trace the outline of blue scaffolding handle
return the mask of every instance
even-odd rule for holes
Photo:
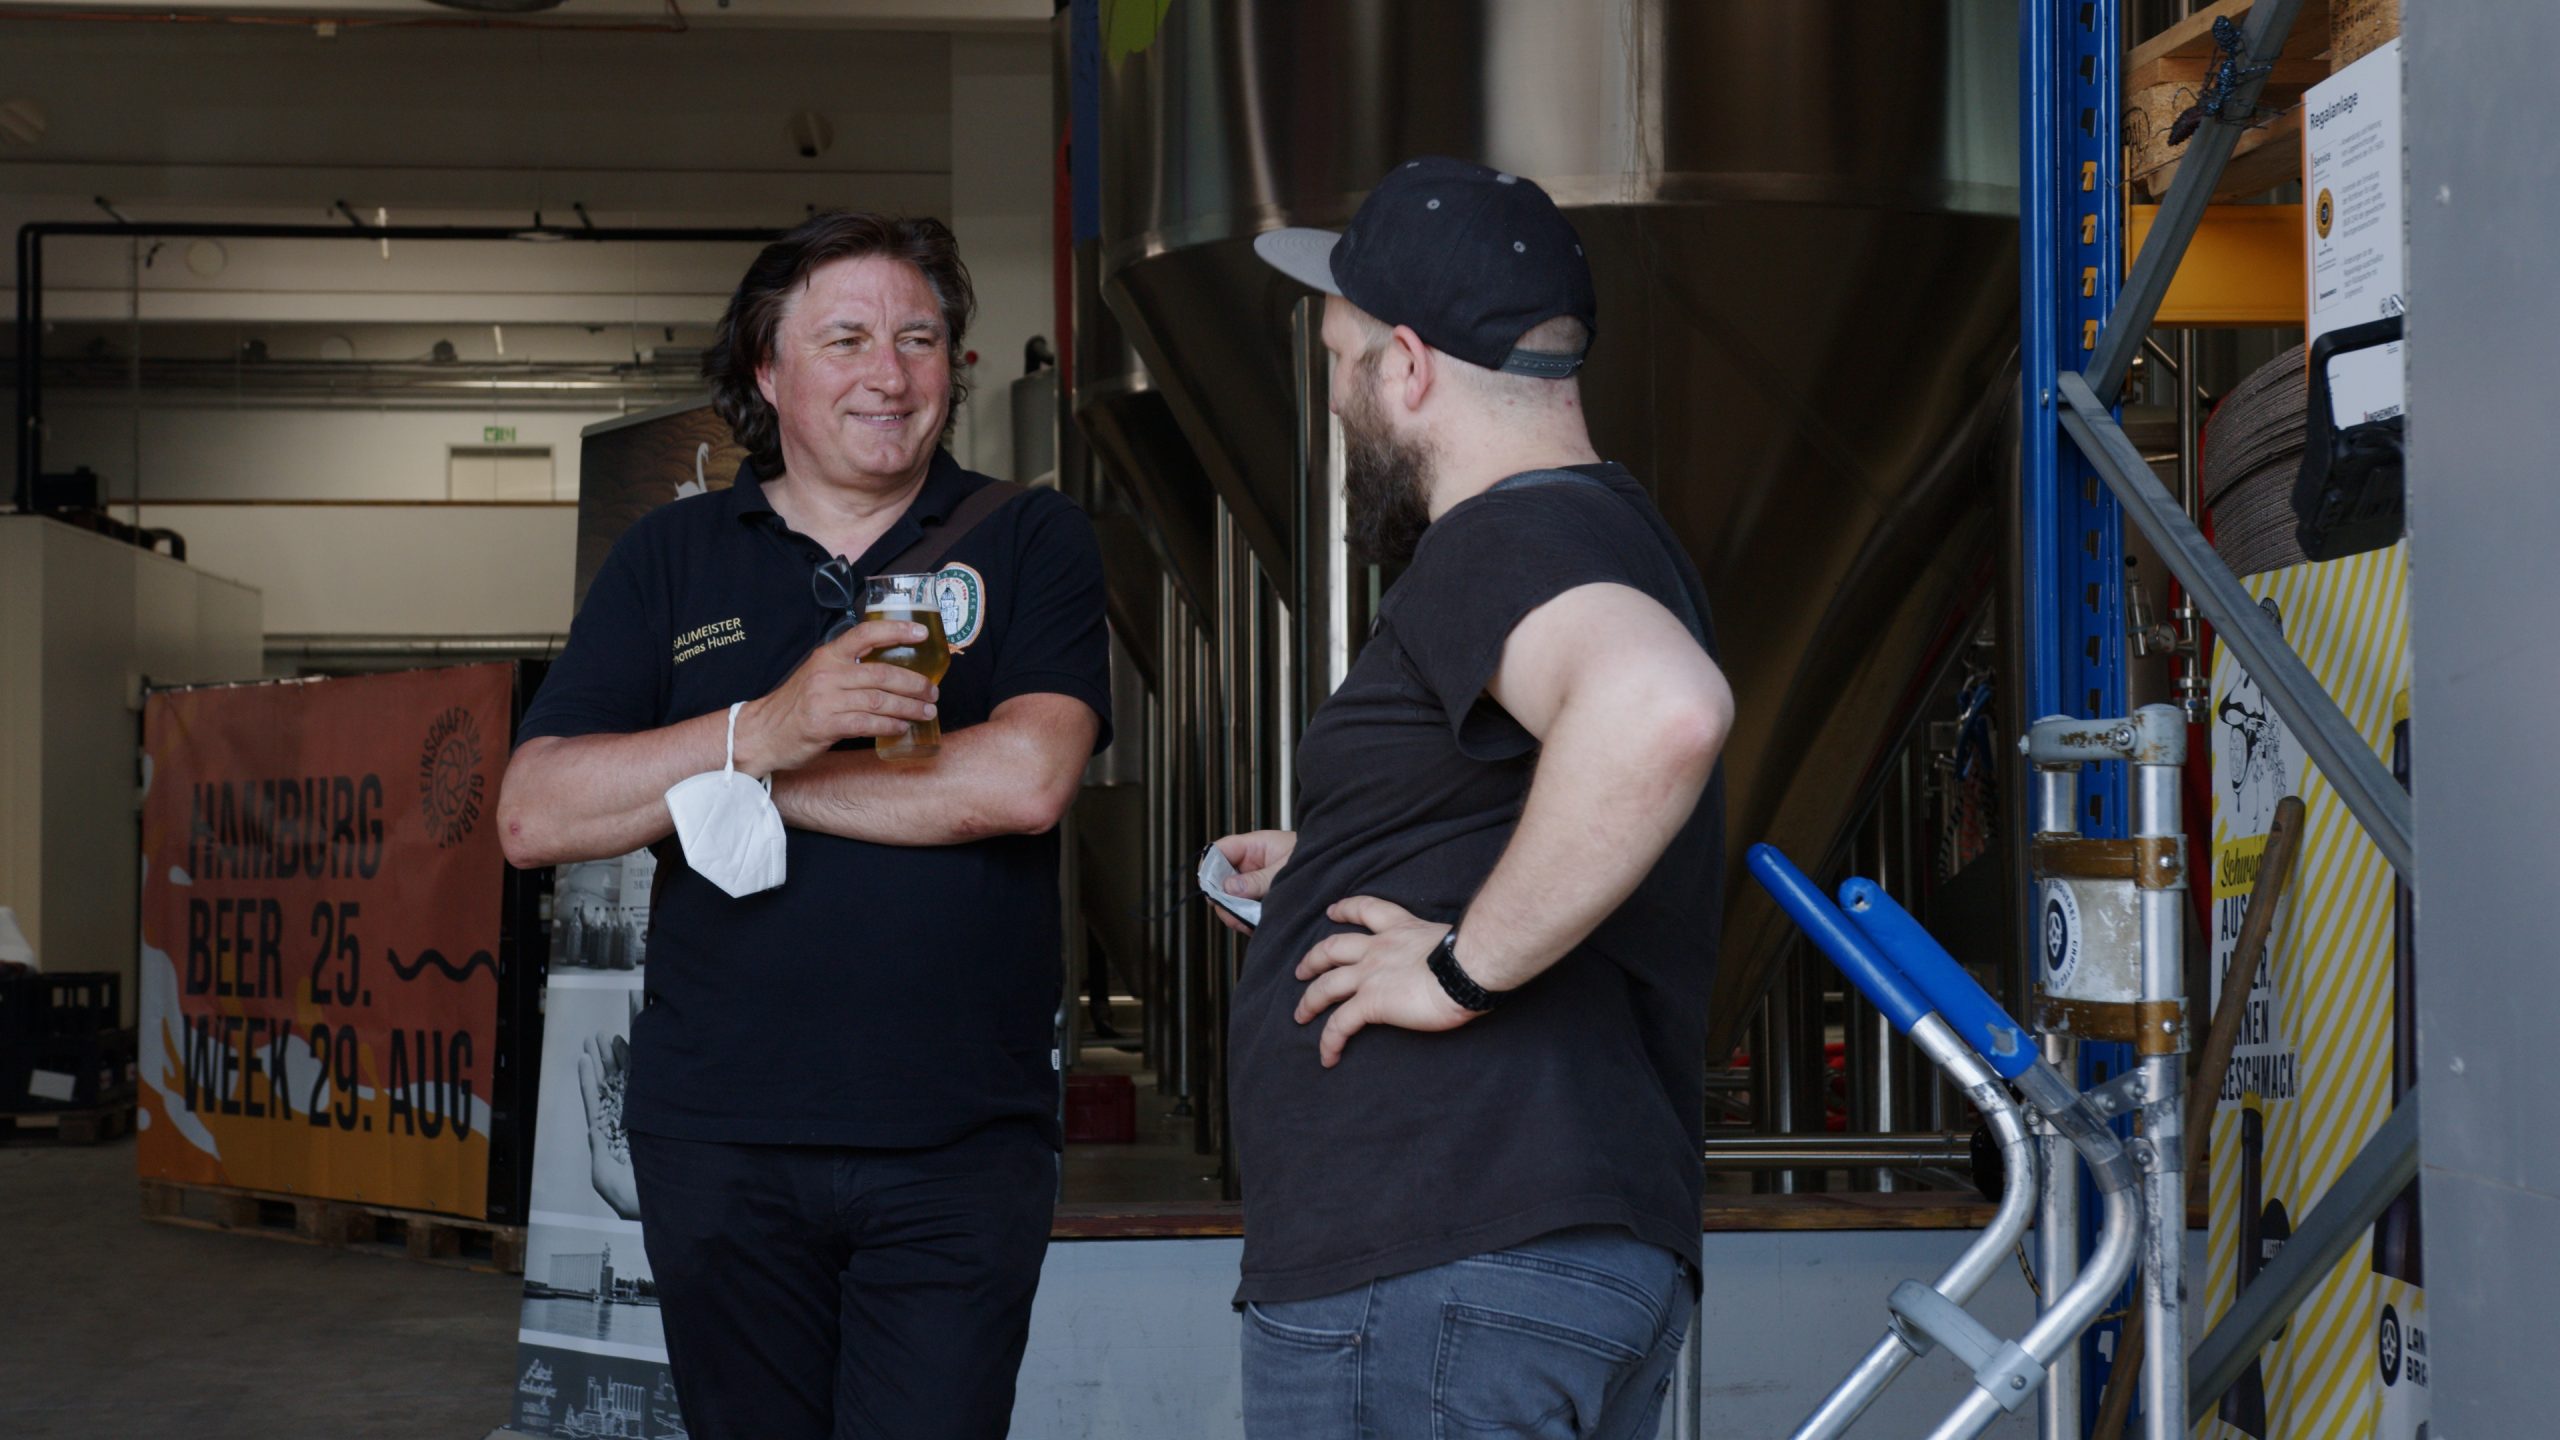
[[[1850,920],[1927,998],[1930,1005],[2005,1079],[2017,1079],[2041,1058],[2030,1036],[1915,919],[1872,881],[1853,877],[1841,886],[1838,901]]]
[[[1907,1033],[1933,1010],[1922,992],[1878,950],[1784,854],[1766,843],[1752,845],[1747,855],[1747,868],[1792,920],[1830,957],[1837,967],[1871,999],[1897,1030]]]

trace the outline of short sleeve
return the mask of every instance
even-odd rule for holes
[[[1101,721],[1095,751],[1108,747],[1113,736],[1104,574],[1099,549],[1090,521],[1072,501],[1053,492],[1036,491],[1015,502],[1027,510],[1017,535],[1013,591],[1004,632],[999,636],[989,696],[990,709],[1022,694],[1059,693],[1086,703]]]
[[[1450,512],[1432,526],[1388,618],[1417,677],[1446,714],[1459,750],[1473,759],[1498,762],[1535,749],[1535,739],[1484,693],[1498,669],[1507,639],[1523,618],[1558,595],[1588,584],[1619,583],[1662,599],[1666,582],[1677,585],[1658,544],[1622,499],[1591,487],[1561,484],[1481,497]]]
[[[518,729],[517,744],[535,738],[634,733],[658,727],[664,712],[667,684],[664,616],[670,608],[645,521],[617,541],[591,585],[560,656],[553,661]]]

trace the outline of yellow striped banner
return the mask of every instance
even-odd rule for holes
[[[2206,1325],[2229,1309],[2243,1280],[2263,1267],[2391,1110],[2395,877],[2228,648],[2218,648],[2211,677],[2213,986],[2220,993],[2276,801],[2297,794],[2307,809],[2301,854],[2262,967],[2254,977],[2251,1003],[2212,1124]],[[2406,1286],[2388,1323],[2369,1245],[2346,1255],[2196,1434],[2204,1440],[2338,1440],[2381,1433],[2383,1374],[2399,1372],[2397,1317],[2413,1313]],[[2406,546],[2398,547],[2252,577],[2245,582],[2364,739],[2388,760],[2396,721],[2407,716]]]

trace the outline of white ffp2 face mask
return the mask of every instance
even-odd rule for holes
[[[693,775],[664,793],[687,864],[730,896],[738,899],[782,885],[786,872],[786,845],[784,824],[770,796],[770,778],[760,781],[734,768],[735,725],[744,701],[729,707],[725,768]]]

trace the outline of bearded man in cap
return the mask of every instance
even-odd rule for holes
[[[1264,260],[1323,293],[1332,408],[1343,422],[1352,541],[1366,559],[1400,569],[1358,662],[1309,724],[1299,756],[1301,829],[1224,837],[1233,893],[1263,902],[1234,1000],[1230,1091],[1244,1197],[1244,1411],[1253,1440],[1470,1433],[1651,1437],[1698,1291],[1706,1007],[1720,917],[1723,746],[1732,715],[1699,578],[1637,478],[1594,449],[1576,374],[1599,326],[1591,274],[1575,230],[1536,184],[1473,164],[1425,157],[1389,173],[1341,233],[1285,229],[1258,238]]]

